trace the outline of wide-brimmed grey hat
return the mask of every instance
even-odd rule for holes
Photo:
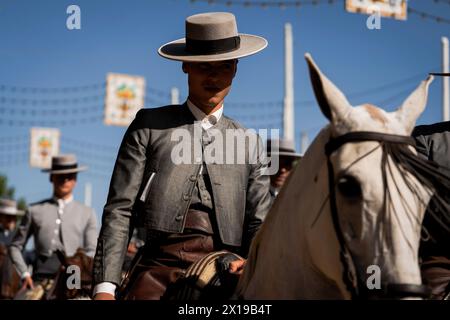
[[[267,152],[268,156],[274,155],[290,157],[296,158],[300,158],[303,157],[303,154],[297,153],[295,150],[295,145],[293,141],[292,140],[284,139],[271,139],[267,141]],[[272,154],[272,150],[273,148],[274,152]]]
[[[18,209],[16,201],[8,199],[0,199],[0,214],[15,216],[20,216],[24,214],[25,212],[21,210]]]
[[[51,174],[64,174],[75,173],[86,170],[88,168],[85,166],[78,166],[77,160],[75,154],[66,154],[64,155],[52,156],[52,164],[50,169],[43,169],[42,172],[47,172]]]
[[[264,49],[267,45],[267,40],[258,36],[238,33],[236,20],[233,14],[225,12],[212,12],[193,15],[188,17],[185,24],[185,38],[179,39],[168,43],[162,46],[158,49],[158,53],[165,58],[179,61],[194,62],[207,62],[228,60],[240,58],[254,54]]]

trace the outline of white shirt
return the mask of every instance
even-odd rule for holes
[[[67,205],[68,204],[73,201],[74,198],[72,194],[66,199],[60,199],[55,196],[53,196],[53,198],[58,204],[60,206],[62,205],[63,207]]]
[[[201,121],[201,125],[204,130],[208,130],[209,129],[217,123],[220,119],[223,113],[223,105],[217,110],[211,114],[208,115],[204,113],[201,109],[196,106],[188,99],[186,103],[189,109],[196,119],[197,121]]]
[[[197,121],[201,122],[202,129],[206,131],[215,125],[220,119],[223,113],[223,104],[219,109],[212,113],[208,115],[204,113],[201,109],[195,106],[188,98],[186,102],[189,109]],[[93,293],[94,297],[98,293],[106,293],[110,294],[114,296],[115,295],[116,285],[110,282],[101,282],[95,286]]]
[[[280,190],[280,188],[277,188],[271,185],[270,186],[270,193],[275,197],[277,197]]]

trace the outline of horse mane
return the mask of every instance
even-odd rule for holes
[[[286,218],[286,214],[293,214],[304,215],[309,212],[293,212],[287,208],[288,205],[292,206],[295,203],[294,207],[298,207],[296,204],[301,203],[302,198],[297,195],[292,195],[292,192],[299,192],[302,187],[297,183],[301,180],[311,180],[311,183],[315,179],[321,168],[325,163],[325,158],[324,147],[330,136],[330,126],[326,125],[319,133],[313,141],[296,167],[292,171],[274,202],[263,223],[253,239],[250,247],[244,272],[241,276],[236,290],[237,296],[241,295],[243,289],[247,287],[255,272],[258,261],[258,254],[263,244],[265,238],[275,239],[268,234],[273,233],[276,220]],[[292,201],[282,201],[286,198],[294,199]],[[300,193],[301,196],[306,193]],[[323,208],[323,205],[318,206]]]

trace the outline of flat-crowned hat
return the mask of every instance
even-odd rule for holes
[[[0,214],[15,216],[20,216],[24,214],[24,211],[20,210],[17,209],[17,205],[16,201],[8,199],[0,199]]]
[[[58,155],[52,157],[52,164],[50,169],[43,169],[42,172],[48,172],[51,174],[65,174],[74,173],[86,170],[88,168],[85,166],[78,166],[77,160],[75,154],[66,154],[64,155]]]
[[[292,140],[284,139],[271,139],[267,141],[267,152],[268,156],[274,155],[290,157],[297,158],[301,158],[303,155],[299,153],[296,153],[295,148],[294,142]],[[272,150],[273,148],[274,152],[272,154]]]
[[[228,60],[240,58],[254,54],[264,49],[267,45],[267,40],[258,36],[238,33],[236,20],[233,14],[226,12],[212,12],[208,13],[202,13],[190,16],[186,19],[185,26],[185,38],[179,39],[168,43],[162,46],[158,49],[158,53],[164,58],[181,61],[192,62],[204,62]]]

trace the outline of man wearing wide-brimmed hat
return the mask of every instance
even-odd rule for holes
[[[51,168],[42,171],[50,173],[50,181],[53,185],[53,197],[30,205],[9,247],[11,258],[24,282],[23,287],[33,288],[36,281],[40,282],[53,278],[59,269],[60,263],[55,251],[61,251],[68,256],[72,256],[78,248],[83,248],[87,254],[93,256],[96,245],[97,231],[95,214],[94,210],[74,200],[73,193],[76,184],[78,172],[86,170],[86,167],[78,165],[75,154],[53,156]],[[34,246],[36,253],[36,260],[32,278],[25,263],[22,253],[30,236],[34,236]]]
[[[16,227],[16,223],[18,218],[24,215],[24,211],[17,208],[17,204],[14,200],[6,199],[0,199],[0,243],[8,245],[12,239],[13,233]]]
[[[185,38],[168,43],[159,48],[158,53],[165,58],[182,62],[182,70],[188,77],[189,94],[185,103],[157,108],[140,110],[125,135],[118,154],[103,215],[103,221],[94,262],[94,299],[114,299],[117,287],[121,284],[121,269],[130,235],[134,225],[144,225],[147,232],[147,242],[137,254],[139,261],[133,265],[131,271],[122,284],[119,296],[125,299],[158,299],[165,293],[166,289],[189,265],[213,251],[223,249],[246,255],[253,236],[260,226],[270,206],[269,177],[263,174],[265,166],[261,162],[238,164],[218,161],[214,162],[206,160],[206,148],[220,137],[225,137],[227,132],[237,132],[243,129],[237,122],[223,115],[225,98],[228,94],[237,71],[238,59],[257,53],[266,47],[267,41],[261,37],[238,33],[235,17],[232,13],[216,12],[193,15],[187,18],[185,25]],[[183,154],[189,154],[187,162],[176,162],[179,137],[187,132],[194,146],[192,158],[191,148],[185,149]],[[245,260],[238,260],[229,265],[231,272],[239,273]],[[248,155],[253,149],[247,146],[237,151]],[[225,142],[220,154],[230,152]],[[200,155],[195,152],[198,142]],[[258,139],[253,132],[252,138]]]
[[[299,161],[302,157],[302,154],[296,152],[294,142],[288,139],[271,139],[267,141],[267,153],[269,157],[274,156],[278,158],[279,163],[278,167],[278,171],[274,174],[270,176],[270,193],[273,199],[275,199],[289,176],[291,171]]]
[[[24,215],[24,211],[18,209],[15,201],[8,199],[0,199],[0,299],[12,299],[17,291],[18,290],[19,280],[8,254],[7,248],[11,241],[16,227],[17,219]]]

